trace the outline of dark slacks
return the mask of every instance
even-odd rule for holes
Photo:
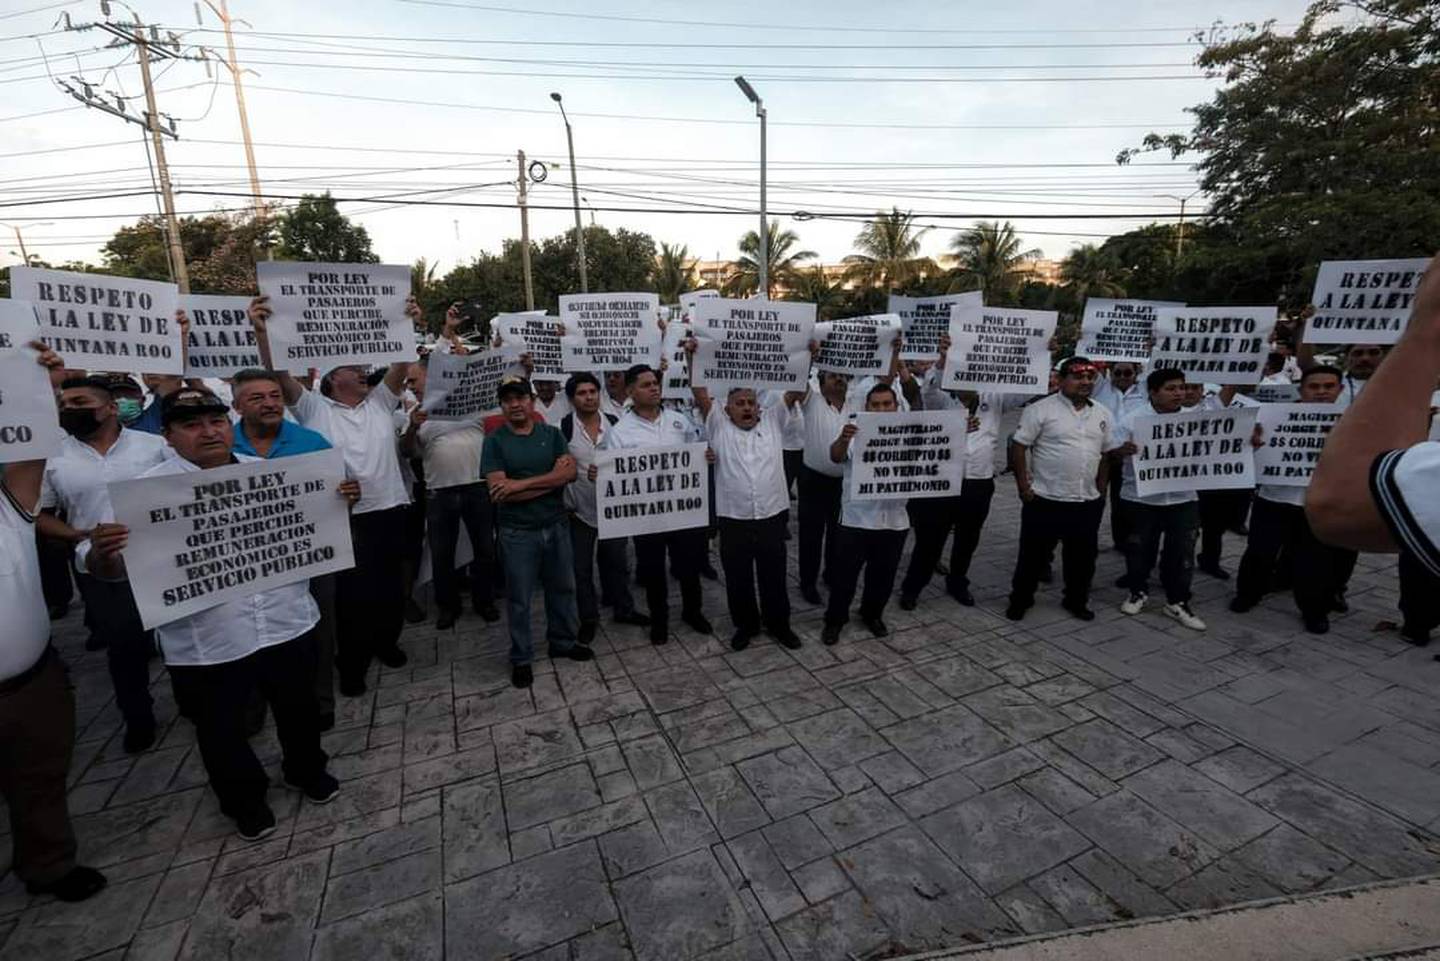
[[[282,768],[285,779],[303,785],[325,770],[327,756],[320,746],[319,716],[313,685],[316,662],[314,631],[227,663],[201,666],[171,666],[169,670],[177,702],[196,725],[197,742],[206,771],[223,813],[233,818],[255,811],[264,802],[269,778],[249,745],[245,732],[246,707],[256,689],[261,691],[273,711],[283,755]]]
[[[1283,552],[1290,560],[1290,578],[1296,603],[1303,616],[1316,617],[1327,615],[1336,596],[1343,589],[1353,571],[1358,556],[1356,552],[1322,543],[1314,536],[1302,507],[1256,497],[1251,511],[1248,542],[1237,575],[1236,600],[1245,605],[1256,604],[1272,586],[1277,560]]]
[[[53,651],[46,649],[44,666],[22,686],[0,694],[0,791],[8,808],[12,838],[12,865],[19,880],[42,886],[61,879],[75,866],[77,847],[68,812],[66,783],[75,736],[75,700],[64,665]]]
[[[37,533],[37,552],[41,577],[42,591],[47,608],[53,610],[66,608],[73,599],[74,591],[71,572],[73,556],[73,549],[70,544],[55,538],[46,537]]]
[[[1110,528],[1112,543],[1117,549],[1123,549],[1128,539],[1129,529],[1129,520],[1123,508],[1123,502],[1120,496],[1120,478],[1123,465],[1123,458],[1113,457],[1110,462],[1110,477],[1116,480],[1109,485],[1107,492],[1109,506]]]
[[[128,581],[104,581],[88,574],[77,574],[77,580],[94,632],[105,641],[109,669],[118,708],[127,726],[138,725],[142,727],[154,724],[148,662],[154,652],[153,633],[144,629]]]
[[[835,566],[832,570],[831,589],[825,615],[826,626],[840,626],[848,621],[850,606],[856,593],[862,568],[864,572],[864,582],[859,611],[862,618],[877,619],[881,617],[894,587],[896,574],[908,531],[858,529],[841,525],[839,529]]]
[[[969,588],[968,569],[989,511],[994,491],[994,478],[967,479],[963,483],[960,495],[954,497],[914,499],[909,502],[908,509],[915,535],[915,542],[901,590],[903,596],[916,597],[929,583],[941,558],[946,538],[953,534],[949,573],[946,577],[946,589],[953,592]]]
[[[827,582],[832,576],[839,523],[843,479],[822,474],[802,464],[798,478],[798,500],[799,580],[801,588],[814,588],[823,568]]]
[[[784,449],[783,454],[783,469],[786,482],[787,494],[792,497],[795,495],[796,485],[800,471],[803,466],[803,450],[796,450]]]
[[[625,538],[598,540],[598,530],[571,514],[570,527],[573,548],[577,606],[580,624],[598,625],[600,614],[600,604],[595,585],[597,565],[602,596],[608,599],[616,616],[633,614],[634,610],[633,598],[628,585],[628,567]]]
[[[736,629],[753,634],[760,631],[762,624],[770,629],[789,630],[790,604],[787,586],[787,551],[784,537],[788,523],[788,510],[771,517],[757,520],[741,520],[719,517],[720,555],[725,574],[728,608]],[[756,595],[758,583],[759,603],[757,608]]]
[[[1149,575],[1159,560],[1159,576],[1168,604],[1178,604],[1190,601],[1194,564],[1194,547],[1197,531],[1199,510],[1196,502],[1157,506],[1126,500],[1121,508],[1128,512],[1128,539],[1125,543],[1127,585],[1132,592],[1149,593]]]
[[[455,558],[460,528],[462,522],[473,547],[474,557],[470,564],[472,603],[478,608],[493,604],[493,575],[495,563],[493,507],[485,484],[477,483],[435,489],[428,493],[426,512],[436,605],[440,610],[458,614],[460,607]]]
[[[1105,503],[1103,496],[1090,501],[1069,502],[1050,500],[1037,496],[1022,506],[1019,554],[1013,576],[1010,600],[1012,604],[1028,605],[1032,603],[1041,575],[1049,564],[1057,543],[1062,547],[1063,598],[1066,603],[1079,606],[1087,603],[1095,569],[1098,546],[1098,530]]]
[[[403,576],[403,567],[409,507],[401,506],[352,516],[351,523],[356,567],[337,573],[336,583],[337,665],[343,680],[362,681],[375,653],[396,647],[402,629],[405,599]]]
[[[1198,505],[1200,529],[1200,547],[1198,559],[1201,564],[1209,566],[1218,566],[1222,552],[1223,535],[1229,529],[1243,523],[1248,514],[1253,491],[1246,489],[1198,491]]]
[[[657,631],[667,624],[669,611],[666,557],[668,552],[671,569],[680,586],[683,613],[700,613],[702,604],[702,592],[699,580],[699,568],[707,550],[705,528],[635,536],[633,540],[635,548],[637,575],[645,590],[653,630]]]
[[[1410,551],[1402,549],[1399,558],[1399,606],[1406,627],[1419,632],[1428,632],[1440,626],[1440,579],[1431,573]]]

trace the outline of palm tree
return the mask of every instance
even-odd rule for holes
[[[764,293],[767,299],[773,296],[776,283],[783,281],[788,287],[796,274],[800,261],[813,259],[819,256],[812,250],[792,250],[798,242],[798,235],[790,229],[781,230],[777,221],[771,220],[767,228],[767,289]],[[732,267],[732,272],[725,282],[725,292],[732,296],[753,294],[758,289],[758,260],[759,236],[757,231],[749,231],[739,242],[740,256]]]
[[[1022,243],[1012,223],[981,222],[959,233],[950,244],[957,256],[954,287],[958,289],[982,289],[988,303],[995,305],[1011,303],[1016,296],[1025,272],[1022,268],[1025,262],[1039,258],[1043,253],[1038,249],[1022,249]]]
[[[424,256],[416,259],[411,269],[411,292],[417,301],[423,302],[434,282],[438,263],[430,263]]]
[[[816,265],[806,269],[797,270],[789,280],[789,290],[785,298],[792,301],[814,303],[816,307],[816,319],[820,321],[832,320],[844,308],[847,293],[841,283],[830,281],[822,265]]]
[[[672,245],[662,242],[655,275],[655,286],[662,303],[669,304],[678,303],[681,294],[691,287],[694,279],[694,268],[686,245]]]
[[[1124,271],[1112,252],[1103,250],[1095,244],[1083,244],[1073,250],[1061,264],[1061,279],[1077,304],[1082,303],[1091,296],[1102,297],[1124,297],[1126,293]]]
[[[851,266],[846,277],[863,285],[885,290],[898,289],[939,270],[930,258],[920,256],[920,241],[932,228],[916,229],[913,225],[913,214],[893,207],[890,213],[877,212],[876,217],[866,223],[856,238],[855,245],[859,252],[845,257],[844,262]]]

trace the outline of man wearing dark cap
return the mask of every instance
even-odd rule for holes
[[[497,392],[505,422],[485,440],[481,468],[495,512],[507,589],[507,619],[511,643],[512,683],[522,689],[533,683],[530,603],[536,586],[543,586],[549,656],[587,662],[594,657],[590,648],[577,642],[579,628],[573,554],[563,490],[576,478],[576,464],[560,429],[534,420],[534,394],[527,378],[512,375],[504,378]]]
[[[195,723],[199,751],[222,812],[234,820],[241,839],[254,842],[273,833],[277,822],[265,799],[270,780],[246,739],[246,708],[255,690],[262,692],[274,713],[285,782],[317,804],[329,803],[338,793],[338,781],[326,771],[327,756],[320,745],[320,718],[315,694],[317,606],[304,580],[225,602],[156,628],[156,635],[172,681],[177,703]],[[201,472],[241,461],[233,452],[234,439],[228,404],[207,390],[183,387],[164,398],[161,415],[163,435],[175,455],[141,475],[149,477]],[[128,530],[122,524],[101,524],[79,554],[102,577],[123,576]],[[355,484],[336,477],[338,492],[353,504],[360,494]]]
[[[99,579],[86,568],[81,551],[97,525],[114,519],[107,484],[138,477],[169,457],[168,447],[161,437],[122,426],[108,379],[82,376],[61,383],[60,421],[68,436],[63,439],[60,453],[46,463],[40,506],[50,511],[38,520],[40,532],[76,545],[77,580],[92,628],[106,649],[117,706],[125,724],[123,747],[132,754],[145,750],[155,742],[156,726],[149,689],[149,660],[154,650],[150,633],[144,629],[127,581]],[[56,510],[64,511],[66,522],[53,515]]]

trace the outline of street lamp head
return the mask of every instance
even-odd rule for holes
[[[762,100],[753,88],[743,76],[738,76],[734,78],[735,82],[749,100],[758,106]]]
[[[554,102],[559,103],[562,101],[562,95],[558,92],[551,92],[549,96]]]

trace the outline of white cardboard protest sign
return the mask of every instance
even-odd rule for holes
[[[710,298],[717,298],[721,296],[721,292],[713,289],[700,289],[680,294],[680,303],[683,314],[687,317],[693,316],[693,312],[696,304],[699,300]]]
[[[434,420],[458,420],[498,412],[500,408],[497,393],[502,377],[517,363],[521,351],[512,345],[499,348],[462,354],[438,351],[431,353],[427,364],[426,385],[421,407]]]
[[[1307,487],[1315,467],[1324,448],[1328,434],[1344,413],[1345,408],[1339,405],[1312,403],[1265,404],[1259,410],[1257,422],[1261,429],[1262,446],[1254,450],[1257,484]]]
[[[263,367],[248,314],[249,296],[187,295],[179,297],[179,307],[187,312],[190,325],[185,377],[229,377],[241,370]]]
[[[1184,307],[1181,303],[1169,302],[1098,298],[1091,297],[1086,302],[1079,341],[1075,350],[1076,355],[1099,361],[1145,363],[1149,358],[1156,312],[1163,308]]]
[[[882,376],[889,375],[895,337],[901,333],[901,318],[895,314],[883,314],[816,323],[814,336],[821,348],[814,360],[815,367],[820,370],[847,374],[852,377]]]
[[[1303,342],[1334,344],[1363,343],[1385,345],[1397,342],[1409,321],[1420,282],[1431,262],[1428,258],[1321,262],[1311,302],[1316,310],[1303,327]]]
[[[1154,346],[1149,359],[1150,370],[1178,369],[1192,382],[1208,382],[1224,385],[1258,385],[1264,374],[1264,364],[1269,352],[1269,341],[1277,320],[1277,308],[1272,307],[1186,307],[1164,308],[1157,311],[1154,332]]]
[[[343,457],[338,448],[280,459],[249,461],[202,471],[187,471],[108,484],[115,520],[129,528],[128,544],[123,552],[128,578],[144,627],[153,628],[242,597],[354,566],[348,507],[336,489],[345,476]]]
[[[697,343],[691,369],[692,382],[722,398],[732,387],[800,391],[806,388],[810,364],[809,343],[814,334],[816,305],[809,303],[771,301],[763,299],[734,300],[721,298],[705,298],[697,301],[691,323]]]
[[[547,315],[542,311],[502,313],[492,318],[491,329],[497,333],[504,345],[513,345],[531,354],[533,366],[531,380],[563,382],[568,378],[563,365],[559,321],[557,317]]]
[[[940,340],[950,329],[953,307],[983,307],[983,294],[980,290],[961,293],[926,297],[910,297],[893,294],[888,297],[887,312],[900,316],[904,340],[901,352],[901,360],[934,360],[938,357]]]
[[[858,429],[850,448],[851,465],[850,496],[852,500],[881,500],[959,496],[965,471],[968,417],[964,410],[860,413],[853,416]]]
[[[48,458],[58,453],[64,433],[59,425],[56,401],[47,370],[37,363],[37,353],[27,345],[40,338],[40,330],[35,306],[28,301],[0,300],[0,463]]]
[[[687,352],[682,343],[691,336],[692,328],[687,322],[671,321],[665,328],[662,345],[662,355],[666,365],[662,376],[662,400],[691,400],[692,396]]]
[[[598,451],[595,458],[598,535],[602,540],[703,527],[709,525],[709,484],[704,442],[671,446]]]
[[[181,339],[174,317],[179,289],[172,283],[18,266],[10,268],[11,298],[32,302],[39,314],[41,339],[62,356],[69,368],[103,372],[182,374]]]
[[[1288,383],[1262,383],[1256,386],[1252,395],[1253,399],[1263,404],[1288,403],[1294,402],[1298,399],[1299,391],[1296,384],[1287,382]]]
[[[412,321],[404,312],[411,282],[409,265],[343,264],[259,261],[256,265],[258,285],[273,312],[267,326],[274,364],[279,369],[302,373],[314,367],[325,373],[343,365],[380,366],[416,360],[416,338]]]
[[[1251,439],[1259,408],[1247,407],[1213,411],[1137,415],[1132,421],[1132,441],[1138,449],[1133,456],[1137,492],[1141,497],[1168,492],[1254,487],[1255,468]]]
[[[622,370],[637,364],[646,364],[658,369],[661,355],[661,337],[657,319],[659,303],[657,294],[644,292],[564,294],[559,299],[559,320],[565,331],[561,339],[562,363],[564,371],[587,371]]]
[[[1050,368],[1050,346],[1058,320],[1058,312],[975,306],[958,306],[953,309],[950,331],[951,342],[941,385],[944,390],[1000,391],[1021,394],[1043,394],[1047,391]]]

